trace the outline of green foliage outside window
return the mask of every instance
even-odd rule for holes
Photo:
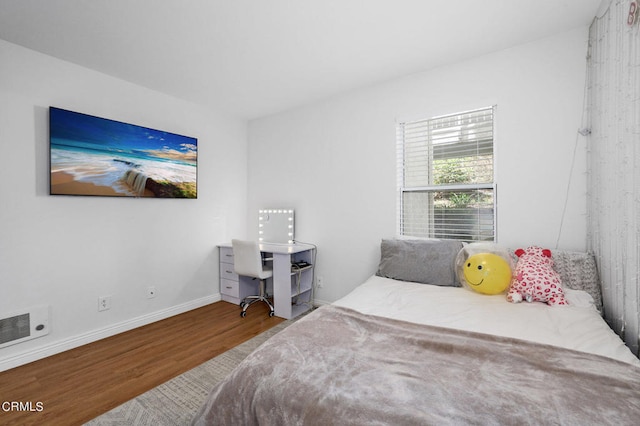
[[[486,173],[480,165],[477,157],[467,157],[465,158],[453,158],[433,160],[433,183],[436,185],[449,185],[475,183],[478,180],[475,172]],[[444,208],[457,208],[476,207],[491,200],[491,196],[481,192],[471,191],[439,191],[434,194],[434,199],[435,207]]]

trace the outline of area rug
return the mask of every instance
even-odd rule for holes
[[[85,424],[95,426],[118,425],[148,425],[152,426],[169,425],[188,425],[192,418],[203,403],[214,385],[223,379],[247,356],[255,349],[269,338],[291,324],[294,320],[288,320],[227,351],[220,355],[131,400],[92,420]]]

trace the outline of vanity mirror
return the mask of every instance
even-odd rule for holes
[[[259,211],[259,226],[258,231],[259,243],[293,244],[294,240],[294,210],[290,209],[264,209]]]

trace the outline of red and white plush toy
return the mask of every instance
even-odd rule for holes
[[[507,300],[514,303],[520,303],[523,299],[529,302],[535,301],[544,302],[550,305],[567,305],[559,274],[553,268],[554,263],[551,257],[551,251],[535,246],[531,246],[524,250],[520,248],[514,252],[519,258],[517,262],[513,276],[507,295]]]

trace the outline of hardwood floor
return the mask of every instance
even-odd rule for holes
[[[268,317],[267,305],[259,304],[253,305],[244,319],[239,316],[239,306],[224,302],[217,302],[207,306],[158,322],[0,373],[0,425],[72,425],[81,424],[162,383],[222,353],[284,321],[277,317]],[[8,411],[10,402],[31,403],[31,411]]]

